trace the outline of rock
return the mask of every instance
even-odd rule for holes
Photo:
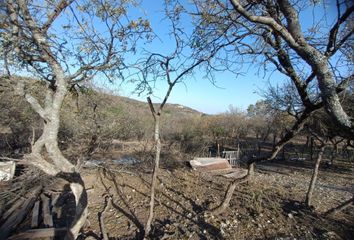
[[[15,173],[15,171],[16,165],[14,161],[8,161],[6,162],[0,162],[0,181],[8,181],[12,179]]]
[[[289,213],[288,216],[290,219],[294,219],[294,217],[292,213]]]

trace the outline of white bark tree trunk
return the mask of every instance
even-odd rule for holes
[[[80,230],[86,221],[87,215],[87,195],[80,174],[75,172],[75,167],[62,153],[58,145],[58,135],[60,124],[60,112],[65,96],[67,93],[67,83],[60,69],[56,69],[57,76],[61,76],[61,78],[57,78],[55,90],[49,87],[47,90],[44,109],[41,106],[37,100],[27,93],[24,94],[27,100],[35,111],[42,117],[44,123],[42,135],[33,143],[31,153],[24,156],[24,160],[38,168],[47,174],[53,176],[59,176],[63,173],[73,176],[65,179],[70,182],[70,187],[75,197],[76,203],[76,209],[74,221],[70,227],[70,232],[71,236],[67,236],[67,238],[77,238]],[[43,154],[43,150],[45,150],[51,162],[47,161]],[[75,182],[71,181],[76,178]]]

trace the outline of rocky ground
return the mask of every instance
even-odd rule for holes
[[[294,161],[284,162],[279,161],[270,163],[258,165],[254,179],[237,187],[232,199],[230,208],[223,214],[216,216],[209,214],[208,210],[212,209],[220,203],[231,179],[208,173],[200,173],[180,164],[173,168],[162,168],[159,173],[156,201],[155,218],[150,239],[354,239],[354,209],[353,205],[341,212],[326,217],[325,212],[352,197],[354,193],[354,184],[353,164],[345,164],[339,163],[326,169],[321,168],[320,174],[313,198],[314,208],[307,208],[302,205],[311,176],[311,163]],[[89,199],[89,217],[81,238],[102,239],[102,232],[106,232],[110,239],[140,239],[146,222],[149,204],[149,192],[151,173],[148,167],[137,165],[110,164],[106,162],[104,166],[86,168],[83,173]]]

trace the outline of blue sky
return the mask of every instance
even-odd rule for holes
[[[224,112],[228,109],[229,105],[233,105],[242,109],[246,109],[251,104],[262,98],[254,92],[265,86],[267,80],[258,77],[256,73],[257,68],[244,69],[244,75],[237,78],[234,74],[227,72],[221,72],[215,73],[216,86],[203,77],[203,73],[196,70],[195,74],[184,81],[184,84],[177,84],[170,95],[168,102],[171,103],[181,104],[205,113],[214,114]],[[149,46],[149,50],[164,53],[164,50],[169,51],[174,50],[174,45],[168,35],[169,22],[163,19],[163,1],[143,1],[142,8],[150,22],[153,30],[160,37]],[[134,85],[128,84],[121,84],[118,90],[120,95],[125,96],[143,101],[146,101],[147,95],[138,96],[133,93]],[[168,86],[163,82],[157,82],[152,98],[153,102],[161,102]],[[191,26],[187,18],[182,24]]]
[[[194,75],[184,81],[185,84],[176,85],[168,101],[170,103],[181,104],[208,114],[214,114],[227,111],[229,106],[232,105],[245,111],[249,105],[254,103],[262,98],[259,93],[268,86],[269,79],[269,75],[258,74],[258,66],[247,66],[241,70],[243,74],[237,77],[233,74],[228,72],[222,72],[215,73],[215,78],[217,87],[212,84],[207,80],[203,78],[203,73],[196,71]],[[144,12],[149,20],[153,29],[159,38],[147,47],[152,51],[157,51],[162,53],[174,48],[173,43],[167,34],[168,26],[168,22],[162,20],[163,16],[163,1],[152,1],[147,0],[142,2],[142,7],[138,10]],[[118,87],[119,94],[125,96],[143,101],[146,101],[147,95],[138,96],[132,93],[134,86],[131,84],[122,84]],[[163,82],[157,82],[152,98],[153,102],[161,102],[168,86]],[[305,12],[302,18],[306,21],[302,21],[304,28],[311,27],[313,15],[316,19],[323,17],[323,11],[321,11],[315,15],[310,11]],[[285,76],[275,73],[271,74],[271,80],[274,85],[285,80]],[[189,22],[187,18],[184,22],[188,27]],[[329,11],[331,16],[334,11]]]
[[[225,112],[231,104],[232,105],[245,110],[251,104],[262,98],[256,93],[267,85],[267,80],[258,77],[254,71],[250,70],[246,75],[237,77],[233,74],[229,73],[216,73],[216,86],[211,83],[206,79],[203,79],[202,74],[196,73],[193,78],[189,78],[182,84],[176,85],[172,92],[168,102],[184,105],[205,113],[213,114]],[[133,87],[123,83],[118,90],[120,95],[144,101],[146,100],[147,95],[141,95],[140,97],[133,93],[132,94]],[[153,102],[161,102],[168,85],[161,83],[156,84],[152,98]]]

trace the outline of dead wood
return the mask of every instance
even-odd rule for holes
[[[26,200],[26,198],[21,198],[15,202],[11,207],[9,210],[8,210],[3,214],[2,219],[6,220],[4,219],[6,219],[23,204]]]
[[[36,201],[36,202],[33,209],[32,213],[32,217],[31,226],[33,228],[37,228],[38,226],[39,215],[39,211],[40,201]]]
[[[42,189],[42,186],[35,187],[32,191],[27,194],[27,198],[21,206],[21,207],[14,211],[1,227],[0,230],[0,239],[6,239],[11,232],[15,229],[18,224],[20,224],[27,215],[30,210],[33,206],[38,196]]]
[[[46,196],[42,194],[41,196],[42,202],[42,208],[43,218],[43,222],[46,227],[52,227],[53,225],[53,219],[51,214],[49,202],[49,198]]]
[[[51,205],[53,208],[56,204],[60,196],[60,194],[52,194],[51,197]]]

